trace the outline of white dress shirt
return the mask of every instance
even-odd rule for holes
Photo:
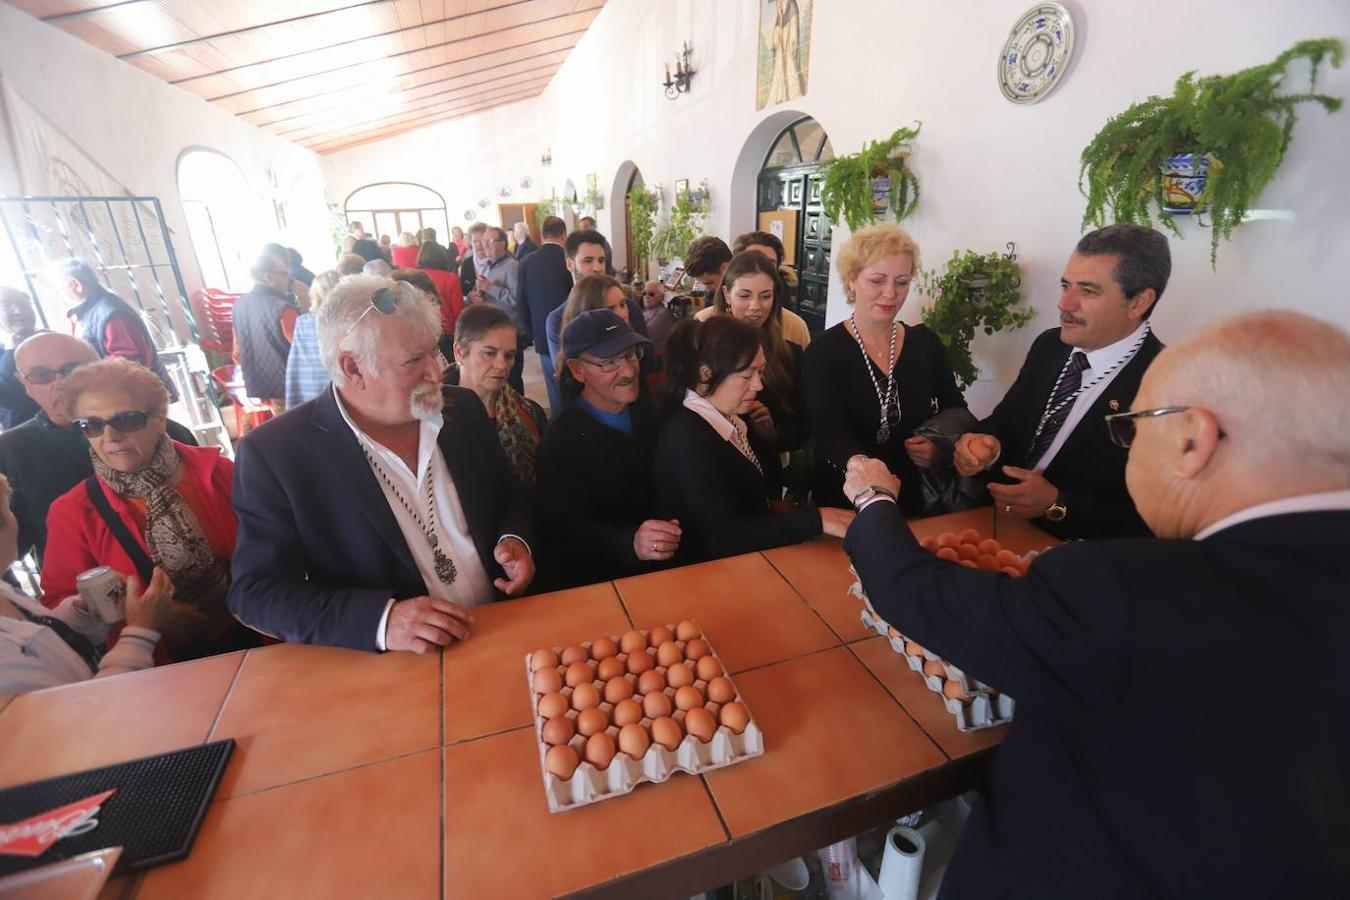
[[[1044,472],[1053,461],[1064,444],[1095,402],[1104,393],[1137,351],[1135,344],[1141,342],[1148,325],[1142,321],[1138,328],[1122,340],[1092,351],[1085,351],[1089,367],[1082,372],[1080,384],[1088,384],[1101,373],[1117,366],[1111,374],[1079,393],[1054,440],[1033,467],[1036,472]],[[1105,423],[1098,423],[1102,429],[1106,428]]]
[[[351,419],[335,386],[334,395],[344,420],[366,452],[375,460],[409,503],[425,518],[426,512],[424,488],[427,471],[430,466],[435,508],[435,530],[441,550],[452,559],[458,574],[452,584],[444,584],[437,575],[433,551],[422,527],[372,466],[372,471],[398,524],[399,528],[429,595],[468,606],[483,604],[494,600],[493,586],[475,545],[455,486],[437,441],[441,425],[424,420],[420,422],[416,472],[411,471],[401,457],[365,434]],[[378,649],[385,650],[384,637],[389,610],[395,600],[391,598],[379,623],[376,640]]]
[[[1323,511],[1341,511],[1350,510],[1350,489],[1293,496],[1266,502],[1238,511],[1211,524],[1194,535],[1193,540],[1203,540],[1222,530],[1245,522],[1267,517],[1297,513]]]

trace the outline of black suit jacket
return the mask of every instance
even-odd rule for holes
[[[254,430],[239,442],[232,498],[240,522],[229,599],[230,611],[253,628],[289,641],[376,650],[376,630],[387,601],[426,594],[427,589],[379,484],[350,428],[346,425],[331,389]],[[446,386],[444,424],[438,438],[480,558],[492,579],[504,575],[492,555],[502,534],[515,534],[532,543],[529,507],[479,399],[469,390]]]
[[[1350,717],[1350,658],[1342,644],[1349,627],[1350,510],[1272,516],[1233,526],[1202,541],[1139,539],[1065,544],[1039,556],[1024,579],[949,564],[920,548],[893,503],[868,505],[849,530],[844,544],[877,612],[902,633],[1017,700],[1014,722],[994,758],[987,792],[968,822],[942,888],[942,898],[1345,898],[1350,878]]]
[[[573,286],[572,276],[566,265],[565,249],[560,245],[547,241],[520,263],[518,275],[519,281],[519,300],[522,307],[522,319],[528,321],[531,332],[528,336],[546,353],[548,346],[545,340],[547,315],[565,302]]]
[[[522,262],[529,256],[535,252],[539,247],[533,240],[527,237],[525,240],[519,243],[513,255],[517,260]]]
[[[1069,511],[1066,520],[1056,523],[1040,518],[1034,524],[1061,538],[1087,538],[1148,536],[1149,532],[1125,489],[1124,472],[1128,451],[1113,444],[1103,419],[1109,413],[1129,410],[1146,369],[1164,346],[1151,332],[1133,359],[1119,371],[1076,426],[1042,475],[1061,490],[1061,500]],[[1035,429],[1063,365],[1074,348],[1062,342],[1057,328],[1044,331],[1034,342],[1015,381],[991,415],[971,430],[998,437],[1003,452],[993,470],[993,480],[1006,480],[997,474],[1005,464],[1029,469],[1036,462],[1028,456]]]

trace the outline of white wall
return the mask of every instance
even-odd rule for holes
[[[924,190],[918,211],[907,222],[930,264],[940,264],[956,249],[1000,250],[1014,240],[1024,269],[1024,296],[1040,313],[1025,331],[976,341],[975,352],[985,378],[968,393],[977,411],[987,410],[1014,376],[1033,335],[1053,324],[1059,274],[1079,234],[1084,202],[1077,189],[1078,153],[1108,116],[1151,94],[1166,93],[1182,71],[1227,72],[1269,60],[1301,38],[1338,36],[1350,43],[1350,5],[1342,0],[1299,0],[1296,13],[1288,3],[1254,0],[1237,13],[1227,0],[1070,4],[1079,30],[1075,63],[1057,92],[1039,105],[1019,108],[1003,100],[994,78],[996,59],[1010,26],[1028,5],[1022,0],[971,0],[958,6],[933,0],[816,0],[808,93],[789,107],[755,112],[756,5],[748,0],[611,0],[541,98],[327,157],[330,197],[339,201],[359,185],[380,180],[419,180],[446,194],[452,218],[482,195],[492,198],[503,179],[533,176],[541,194],[571,178],[582,190],[588,171],[608,190],[625,160],[636,163],[648,185],[708,178],[714,200],[709,230],[728,238],[754,224],[753,174],[780,122],[799,112],[817,117],[831,136],[836,152],[847,153],[916,119],[925,123],[912,160]],[[1343,161],[1350,142],[1350,109],[1331,116],[1305,107],[1284,165],[1261,199],[1262,208],[1293,211],[1292,217],[1247,223],[1221,251],[1217,273],[1210,269],[1208,234],[1185,222],[1186,240],[1173,240],[1174,275],[1153,322],[1164,341],[1231,312],[1288,305],[1350,326],[1342,285],[1350,263],[1350,180]],[[678,46],[688,40],[696,73],[691,93],[669,102],[658,83]],[[1324,71],[1318,89],[1350,99],[1350,68]],[[615,231],[613,195],[598,220],[602,230]],[[838,283],[832,285],[831,322],[844,315]],[[902,313],[916,322],[924,299],[915,295]],[[548,146],[554,165],[541,171],[537,159]]]
[[[225,154],[237,163],[248,181],[251,234],[257,245],[280,239],[272,204],[275,198],[288,203],[287,218],[292,225],[306,224],[291,237],[308,262],[332,259],[333,248],[321,190],[323,171],[317,154],[265,132],[5,4],[0,4],[0,72],[18,94],[37,109],[133,193],[160,197],[172,240],[189,292],[202,284],[178,193],[176,171],[178,156],[189,147],[204,147]],[[307,184],[311,203],[299,207],[290,201],[298,178]],[[4,173],[0,190],[14,191],[14,174]]]

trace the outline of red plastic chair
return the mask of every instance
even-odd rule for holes
[[[250,429],[273,417],[272,409],[261,401],[247,395],[240,367],[232,364],[219,367],[212,371],[212,379],[230,401],[235,413],[236,429],[236,438],[241,437]]]
[[[221,354],[228,358],[233,358],[233,307],[240,294],[226,292],[211,288],[195,292],[192,297],[192,306],[198,321],[201,348]]]

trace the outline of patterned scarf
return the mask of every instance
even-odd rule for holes
[[[522,485],[527,491],[532,489],[535,483],[536,457],[540,436],[540,431],[522,397],[510,386],[504,386],[494,397],[492,412],[496,425],[500,442]]]
[[[91,448],[91,457],[96,475],[120,496],[145,499],[146,505],[145,539],[151,561],[164,570],[174,586],[176,600],[189,604],[204,614],[197,623],[186,626],[187,633],[173,635],[182,640],[216,637],[230,625],[225,599],[229,586],[228,572],[217,559],[195,514],[175,487],[182,474],[181,460],[171,440],[166,435],[161,437],[155,453],[147,464],[132,472],[120,472],[106,465]]]

